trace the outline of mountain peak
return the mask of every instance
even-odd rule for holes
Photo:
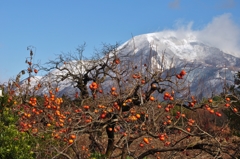
[[[214,55],[214,56],[218,56],[223,57],[223,53],[224,54],[224,58],[226,58],[226,56],[234,56],[235,54],[236,53],[229,54],[229,51],[225,51],[225,52],[220,49],[210,45],[209,43],[201,41],[198,37],[198,33],[196,32],[185,32],[167,31],[163,31],[161,32],[152,33],[140,35],[134,37],[122,45],[124,46],[120,47],[123,48],[129,46],[131,46],[126,49],[136,52],[134,53],[139,52],[139,50],[146,52],[151,48],[151,49],[156,51],[157,52],[163,52],[163,51],[167,52],[170,56],[191,62],[195,61],[196,60],[202,60],[210,57]],[[220,54],[218,55],[215,54]]]
[[[240,58],[234,56],[220,50],[220,49],[200,41],[194,33],[190,33],[185,35],[170,31],[160,32],[140,35],[134,37],[123,44],[118,49],[119,56],[123,55],[127,58],[128,62],[138,66],[145,64],[145,63],[152,68],[157,70],[161,70],[175,69],[174,73],[184,68],[186,70],[190,73],[186,76],[186,80],[192,92],[198,94],[205,91],[205,95],[215,92],[220,93],[223,89],[222,83],[225,79],[231,86],[234,80],[234,75],[240,66]],[[60,90],[60,94],[73,94],[77,90],[73,87],[76,83],[70,79],[67,79],[58,83]],[[85,68],[81,69],[80,65],[87,65],[86,61],[72,61],[71,71],[75,74],[79,74],[83,73]],[[47,77],[41,78],[38,82],[46,80],[55,82],[58,75],[64,74],[64,72],[59,72],[59,70],[53,70]],[[202,90],[201,84],[204,85],[209,85],[208,90]]]

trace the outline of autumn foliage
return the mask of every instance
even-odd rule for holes
[[[117,47],[108,46],[103,49],[104,58],[89,60],[84,64],[80,58],[76,63],[71,63],[71,56],[60,55],[58,59],[50,62],[51,66],[44,70],[57,70],[64,73],[56,75],[55,81],[42,81],[32,84],[33,73],[38,74],[38,70],[32,61],[33,53],[30,49],[30,58],[26,61],[27,69],[20,72],[16,80],[10,80],[8,84],[1,86],[7,99],[1,103],[1,117],[6,108],[15,118],[14,122],[17,132],[24,134],[29,134],[31,148],[23,149],[29,151],[34,158],[120,158],[172,158],[235,158],[240,157],[239,149],[240,141],[237,131],[231,131],[229,117],[239,118],[239,96],[230,92],[200,99],[191,93],[186,93],[187,87],[184,83],[188,75],[188,67],[176,68],[174,72],[164,68],[154,69],[146,64],[136,64],[131,62],[132,55],[119,55]],[[71,80],[76,90],[73,94],[62,95],[60,85],[65,80]],[[24,85],[20,85],[20,78],[26,71],[29,75]]]

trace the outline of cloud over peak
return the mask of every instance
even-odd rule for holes
[[[198,32],[198,38],[201,40],[221,49],[237,56],[240,57],[240,27],[235,24],[231,18],[231,14],[223,14],[223,15],[213,18],[212,22],[211,22],[204,28]]]
[[[187,24],[183,25],[178,21],[176,24],[177,29],[175,30],[165,30],[166,35],[174,36],[180,39],[187,39],[190,37],[192,37],[197,40],[210,45],[218,48],[226,52],[235,56],[240,57],[240,26],[237,25],[231,18],[231,14],[226,13],[222,15],[214,17],[211,22],[210,22],[205,26],[201,29],[197,30],[192,29],[194,22],[190,22]]]

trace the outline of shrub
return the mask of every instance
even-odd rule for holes
[[[14,113],[12,110],[13,106],[10,101],[9,103],[8,101],[9,97],[5,94],[4,97],[0,97],[0,111],[1,109],[0,116],[0,145],[0,158],[5,159],[30,159],[34,158],[34,153],[32,150],[32,146],[36,145],[33,139],[28,133],[24,132],[19,132],[16,125],[15,125],[18,118]]]

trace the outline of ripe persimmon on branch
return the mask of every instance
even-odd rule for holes
[[[239,138],[231,136],[229,128],[228,117],[239,114],[238,97],[231,94],[225,94],[213,97],[199,99],[191,94],[186,84],[188,75],[192,69],[185,65],[181,68],[175,68],[173,60],[167,63],[164,52],[160,58],[150,48],[148,56],[139,55],[141,60],[137,63],[132,60],[136,57],[134,51],[126,53],[116,45],[104,45],[103,49],[92,59],[83,58],[84,45],[77,48],[77,54],[61,54],[54,60],[50,61],[44,71],[50,71],[47,76],[42,78],[41,88],[47,90],[43,96],[37,95],[35,88],[41,83],[36,83],[35,87],[29,87],[25,103],[20,101],[16,94],[11,100],[17,103],[14,108],[19,117],[18,126],[19,131],[28,133],[35,137],[40,143],[34,148],[37,158],[55,158],[59,157],[74,158],[89,158],[95,155],[108,158],[120,158],[124,159],[128,157],[137,158],[171,158],[188,156],[192,158],[221,158],[239,157]],[[70,84],[76,88],[76,93],[64,97],[59,86],[65,83]]]
[[[83,52],[85,47],[85,43],[84,45],[78,47],[77,50],[77,55],[73,54],[60,54],[56,60],[52,60],[48,63],[50,66],[50,68],[42,68],[47,71],[53,70],[53,69],[58,71],[59,73],[56,78],[57,82],[63,81],[65,80],[69,80],[74,83],[74,87],[78,88],[80,92],[79,98],[84,99],[89,98],[89,92],[87,86],[90,81],[96,82],[99,85],[104,81],[107,76],[111,77],[111,73],[110,73],[116,66],[119,62],[118,58],[116,55],[118,44],[114,46],[105,46],[101,53],[104,55],[104,58],[99,58],[100,54],[98,54],[94,57],[96,58],[88,59],[83,56]],[[97,89],[93,90],[92,88],[92,93],[96,93]]]

